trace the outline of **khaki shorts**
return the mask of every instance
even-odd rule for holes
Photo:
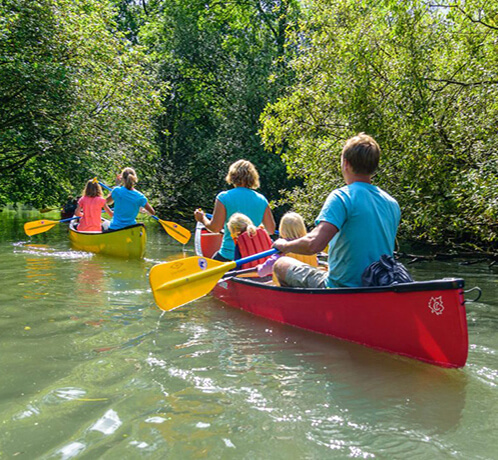
[[[294,287],[310,288],[323,289],[327,288],[328,271],[324,270],[305,264],[300,264],[296,265],[292,265],[287,271],[284,282],[287,286]]]

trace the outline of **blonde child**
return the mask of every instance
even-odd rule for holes
[[[240,252],[237,242],[238,237],[243,233],[247,231],[251,236],[256,235],[256,228],[250,218],[244,214],[240,213],[234,213],[229,219],[227,225],[228,229],[233,240],[235,244],[235,260],[242,258]]]
[[[106,203],[106,200],[103,196],[102,189],[97,180],[93,179],[88,181],[83,191],[82,196],[79,200],[74,215],[81,218],[79,222],[77,230],[85,232],[101,232],[101,214],[103,208],[112,217],[113,213]]]
[[[279,227],[279,232],[280,238],[287,240],[293,240],[301,237],[307,234],[305,223],[301,215],[295,212],[287,212],[281,219]],[[277,259],[283,255],[281,254],[275,254],[257,267],[257,272],[260,277],[264,277],[272,274],[273,266]],[[316,255],[308,256],[293,254],[285,254],[288,256],[293,257],[303,262],[313,266],[318,266],[318,259]]]

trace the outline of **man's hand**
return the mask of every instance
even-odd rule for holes
[[[280,252],[284,254],[287,252],[290,252],[287,250],[288,242],[288,241],[282,238],[278,238],[273,244],[272,247],[276,249]]]

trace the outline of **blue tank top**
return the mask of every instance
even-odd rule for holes
[[[224,234],[222,244],[219,252],[225,259],[233,260],[235,255],[235,246],[227,226],[227,223],[232,214],[239,212],[246,215],[251,219],[255,226],[259,226],[262,223],[264,214],[268,205],[267,199],[261,194],[253,190],[243,187],[237,187],[233,189],[219,193],[216,199],[220,201],[224,206],[226,210],[226,220],[224,226]]]
[[[136,217],[141,207],[145,206],[147,203],[147,198],[142,193],[135,190],[130,190],[125,187],[121,186],[113,189],[111,193],[114,203],[114,214],[109,227],[112,231],[136,224]]]

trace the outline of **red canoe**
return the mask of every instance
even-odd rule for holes
[[[286,288],[264,284],[269,279],[249,278],[231,278],[219,282],[212,292],[214,296],[231,306],[282,323],[306,329],[444,367],[464,367],[468,353],[468,337],[465,305],[462,279],[449,279],[401,284],[390,287],[314,289]],[[210,233],[200,226],[196,229],[196,252],[202,256],[210,258],[220,244],[220,237]]]

